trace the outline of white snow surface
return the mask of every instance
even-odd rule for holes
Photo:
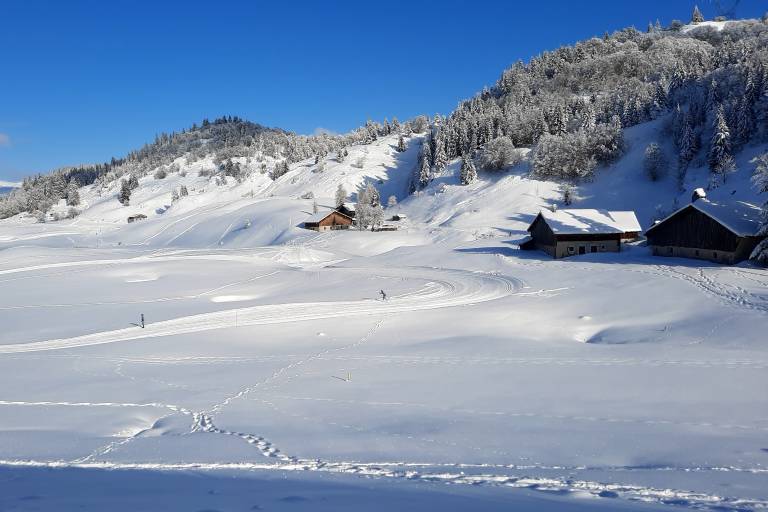
[[[210,163],[198,162],[163,180],[144,177],[128,208],[116,202],[117,183],[100,197],[87,186],[80,191],[87,208],[77,219],[43,224],[21,217],[0,222],[0,507],[10,510],[471,510],[768,510],[768,344],[768,271],[745,262],[732,268],[702,261],[653,257],[642,244],[628,244],[620,254],[592,254],[555,261],[542,253],[517,250],[515,244],[537,213],[560,200],[560,184],[529,179],[526,161],[502,173],[484,174],[471,186],[458,185],[458,160],[422,192],[406,195],[422,139],[416,135],[405,153],[397,153],[395,136],[352,148],[345,162],[326,161],[323,173],[310,161],[299,163],[275,183],[257,172],[245,182],[218,186],[196,172]],[[644,147],[659,134],[658,121],[627,130],[628,155],[574,191],[574,208],[636,212],[642,226],[679,208],[708,175],[694,165],[680,194],[670,177],[654,183],[644,178],[641,164]],[[368,180],[400,202],[386,214],[406,214],[397,232],[310,232],[299,227],[312,213],[312,200],[298,198],[311,190],[321,206],[330,207],[339,182],[352,194]],[[759,202],[750,184],[751,158],[766,149],[755,145],[737,156],[739,171],[707,195],[711,201]],[[184,183],[191,194],[171,204],[170,191]],[[127,225],[126,217],[146,213],[148,219]]]

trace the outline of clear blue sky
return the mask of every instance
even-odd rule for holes
[[[632,25],[643,31],[649,20],[689,20],[693,2],[685,0],[513,1],[332,1],[157,1],[3,0],[0,9],[0,45],[3,55],[0,71],[0,180],[11,179],[65,165],[103,161],[138,147],[162,131],[179,130],[205,118],[228,114],[309,135],[320,127],[341,133],[372,119],[396,116],[403,119],[422,113],[449,113],[460,100],[493,83],[504,68],[514,62],[577,40]],[[741,17],[758,17],[768,6],[763,0],[741,0],[737,13]],[[707,19],[715,15],[714,0],[698,1]]]

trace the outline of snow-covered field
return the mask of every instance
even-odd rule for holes
[[[370,146],[351,149],[350,163],[365,149],[368,167],[356,171],[350,165],[313,174],[310,164],[301,164],[276,183],[254,181],[212,189],[192,172],[160,182],[144,177],[133,208],[119,207],[114,197],[83,197],[94,205],[76,220],[37,225],[19,218],[0,225],[0,510],[443,510],[664,510],[679,507],[703,510],[768,510],[768,290],[768,272],[746,263],[731,268],[693,260],[654,258],[640,245],[621,252],[553,261],[538,252],[520,252],[514,243],[536,211],[558,197],[556,184],[532,181],[516,170],[464,187],[456,186],[457,161],[424,193],[405,199],[418,148],[414,138],[407,153],[394,154],[392,138]],[[311,201],[295,198],[308,189],[327,204],[341,178],[350,190],[368,178],[402,201],[395,209],[409,216],[397,232],[307,232],[298,226],[311,212]],[[644,225],[656,206],[642,200],[651,185],[616,173],[577,191],[582,205],[596,206],[602,198],[637,210]],[[160,214],[154,214],[181,179],[197,190]],[[124,217],[142,206],[148,220],[126,225]],[[748,177],[733,176],[731,183],[747,191]],[[596,194],[613,183],[616,195]]]

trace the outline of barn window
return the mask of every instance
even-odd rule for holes
[[[718,259],[718,256],[717,252],[714,252],[713,255],[714,259]]]
[[[698,256],[700,255],[698,248],[696,251],[695,249],[695,255]]]
[[[605,251],[606,249],[606,248],[605,244],[601,244],[600,249],[601,251]]]
[[[574,246],[568,246],[567,249],[569,254],[573,254],[575,251],[575,250]]]

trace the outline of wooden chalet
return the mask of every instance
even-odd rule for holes
[[[349,229],[353,223],[353,218],[349,215],[338,210],[328,210],[326,211],[317,213],[304,222],[304,226],[306,229],[318,231],[320,232],[325,231]]]
[[[714,202],[694,193],[693,202],[679,209],[664,219],[656,223],[646,231],[647,242],[654,255],[703,259],[726,264],[733,264],[748,258],[755,247],[764,237],[758,236],[760,229],[759,217],[760,208],[740,201],[724,202]]]
[[[530,238],[519,245],[523,250],[537,249],[546,252],[556,259],[581,254],[605,252],[620,252],[622,241],[636,239],[642,230],[634,212],[628,211],[613,212],[604,210],[588,209],[564,209],[560,210],[541,210],[529,227]]]

